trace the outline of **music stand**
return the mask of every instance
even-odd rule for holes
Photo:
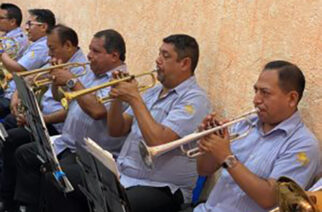
[[[85,194],[88,200],[90,208],[92,212],[130,212],[130,207],[125,191],[124,187],[120,184],[119,179],[119,174],[117,170],[115,162],[111,154],[97,145],[95,142],[88,138],[84,138],[85,142],[82,146],[78,145],[77,148],[77,160],[82,170],[83,176],[84,186],[80,186],[81,191]]]
[[[53,148],[53,144],[51,140],[43,118],[42,113],[40,109],[33,91],[30,87],[24,80],[24,79],[16,74],[14,74],[13,79],[15,82],[18,92],[20,98],[24,107],[25,114],[27,122],[36,142],[38,149],[38,153],[37,158],[42,162],[41,171],[50,173],[54,176],[55,182],[54,182],[58,189],[66,193],[73,191],[73,187],[62,170]]]

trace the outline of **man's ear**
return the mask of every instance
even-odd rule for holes
[[[190,57],[186,57],[184,58],[180,61],[182,69],[185,70],[189,70],[190,72],[191,68],[191,58]]]
[[[294,91],[290,91],[288,94],[289,98],[289,106],[292,108],[296,107],[298,103],[299,99],[299,95],[298,92],[297,92],[293,90]]]
[[[111,56],[112,54],[112,59],[114,62],[119,60],[120,56],[119,52],[115,51],[112,51]]]

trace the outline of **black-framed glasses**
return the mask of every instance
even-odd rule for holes
[[[28,25],[26,26],[31,27],[33,25],[42,25],[43,23],[36,21],[32,21],[30,20],[26,22],[25,25]]]

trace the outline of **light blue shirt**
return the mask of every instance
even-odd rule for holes
[[[321,190],[322,192],[322,178],[321,178],[308,190],[310,191],[314,191],[319,190],[320,191]]]
[[[43,66],[48,63],[50,57],[48,55],[47,37],[45,36],[39,39],[31,44],[29,46],[24,52],[22,56],[17,62],[27,70],[31,70],[39,68]],[[9,83],[8,87],[5,91],[5,97],[9,99],[11,99],[11,98],[13,94],[16,89],[16,85],[12,79]]]
[[[246,166],[252,173],[264,179],[272,178],[277,180],[280,176],[285,176],[294,180],[301,186],[305,188],[311,183],[313,178],[317,173],[319,166],[319,147],[318,142],[314,136],[305,126],[301,119],[299,112],[297,111],[289,118],[282,122],[269,132],[263,133],[260,122],[256,116],[251,121],[257,125],[247,137],[234,141],[231,145],[232,152],[236,155],[240,162]],[[235,182],[227,171],[223,170],[222,174],[212,191],[206,203],[198,206],[194,211],[195,212],[263,212],[268,210],[263,209],[242,190]],[[235,132],[244,132],[248,125],[244,122],[236,125]]]
[[[112,137],[108,134],[107,125],[107,119],[105,118],[99,120],[95,120],[85,113],[81,108],[76,100],[75,100],[70,103],[68,112],[67,117],[65,121],[61,136],[54,141],[54,148],[57,155],[63,151],[67,148],[74,152],[76,149],[76,142],[82,143],[85,137],[89,137],[95,141],[104,149],[106,149],[116,156],[119,153],[125,137]],[[97,76],[91,71],[86,75],[79,79],[85,88],[93,87],[93,86],[108,82],[112,77],[112,73],[114,70],[125,71],[127,66],[124,64],[113,69],[99,76]],[[103,97],[108,95],[110,87],[105,88],[97,91],[96,96]],[[106,103],[104,107],[109,108],[110,102]]]
[[[187,202],[191,199],[191,193],[197,176],[195,159],[191,159],[183,155],[179,148],[157,157],[154,160],[155,167],[151,170],[146,167],[141,159],[138,147],[139,142],[143,139],[137,120],[133,116],[133,122],[131,127],[131,131],[126,140],[119,156],[117,162],[121,175],[120,181],[125,188],[138,185],[160,187],[168,186],[173,193],[180,188],[183,193],[184,197]],[[143,99],[147,107],[155,121],[172,130],[180,137],[186,136],[194,131],[203,119],[210,111],[210,103],[205,92],[198,86],[194,75],[175,88],[170,90],[164,97],[160,98],[159,96],[163,88],[160,84],[150,89],[143,95]],[[132,116],[134,115],[132,109],[129,109],[125,112]]]
[[[15,59],[16,60],[20,59],[23,53],[27,48],[28,44],[28,38],[21,28],[22,27],[18,27],[14,29],[5,34],[4,37],[8,37],[13,38],[17,43],[18,41],[19,49],[17,55]]]
[[[48,89],[44,94],[41,100],[42,111],[44,115],[47,115],[55,112],[59,110],[64,109],[63,108],[60,102],[56,101],[53,97],[51,90],[51,84]],[[69,60],[68,63],[72,63],[76,62],[83,63],[88,62],[86,57],[83,53],[81,49],[78,49],[74,54]],[[57,124],[53,124],[53,125],[58,132],[61,134],[64,123],[55,123]],[[81,67],[76,67],[69,70],[73,73],[76,74],[83,72],[83,68]],[[87,73],[91,72],[89,67],[87,65],[86,68]]]

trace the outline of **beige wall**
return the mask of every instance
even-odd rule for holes
[[[24,10],[34,8],[49,8],[55,13],[59,22],[71,26],[78,32],[83,49],[87,52],[87,46],[94,32],[102,29],[113,28],[122,33],[127,43],[127,62],[132,72],[136,73],[152,69],[163,37],[173,33],[186,33],[196,37],[200,45],[201,54],[197,72],[198,79],[203,88],[207,91],[215,109],[221,114],[230,117],[252,108],[253,85],[263,65],[270,60],[280,59],[289,60],[295,63],[303,70],[307,80],[307,88],[300,109],[308,126],[322,142],[322,76],[321,72],[322,62],[322,0],[216,0],[40,0],[12,0]]]

